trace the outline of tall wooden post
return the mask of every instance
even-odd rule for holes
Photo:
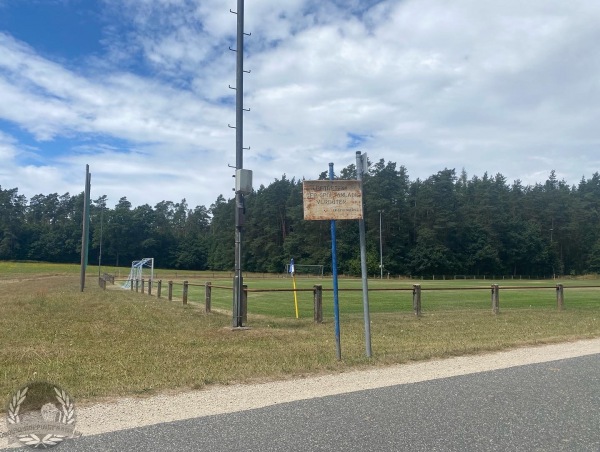
[[[491,287],[492,310],[494,314],[498,314],[499,312],[499,285],[494,283]]]
[[[414,284],[413,287],[413,309],[416,316],[420,316],[421,314],[421,285],[419,284]]]
[[[211,301],[212,291],[211,282],[206,282],[205,285],[205,313],[208,313],[207,314],[211,312]]]
[[[184,306],[188,301],[188,281],[184,281],[183,284],[183,292],[182,297]]]
[[[162,280],[159,280],[157,284],[157,298],[159,299],[161,298]]]
[[[322,306],[322,285],[314,285],[313,289],[314,307],[314,323],[322,323],[323,319]]]
[[[172,301],[173,295],[173,281],[169,281],[168,284],[168,301]]]
[[[556,286],[557,300],[557,306],[558,310],[563,310],[564,304],[564,288],[563,284],[557,284]]]
[[[84,195],[83,218],[82,231],[81,254],[80,284],[80,289],[83,293],[85,286],[86,269],[88,262],[89,236],[90,199],[91,177],[89,170],[89,165],[86,164],[86,178],[84,188]]]

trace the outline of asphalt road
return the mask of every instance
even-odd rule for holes
[[[262,451],[481,451],[587,451],[600,452],[600,354],[563,360],[345,394],[289,403],[236,413],[203,417],[81,438],[60,445],[55,450],[63,452],[86,451]]]

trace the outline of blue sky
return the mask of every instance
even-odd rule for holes
[[[14,0],[0,2],[0,28],[6,33],[11,34],[14,38],[27,43],[33,47],[39,52],[49,57],[62,58],[72,61],[80,57],[84,58],[91,53],[102,51],[102,10],[99,3],[84,0],[74,1],[55,1],[49,0],[27,1]]]
[[[254,171],[255,188],[282,176],[314,179],[333,162],[338,170],[354,162],[356,149],[368,153],[370,160],[386,159],[405,166],[411,179],[425,178],[445,168],[465,169],[469,177],[501,173],[511,182],[519,178],[524,184],[543,183],[552,170],[571,185],[599,170],[600,58],[595,48],[600,39],[600,2],[549,0],[454,0],[346,0],[246,0],[246,68],[252,71],[245,79],[245,147],[244,166]],[[92,171],[92,199],[106,194],[112,206],[124,195],[135,205],[187,198],[189,206],[210,205],[221,194],[231,198],[233,183],[231,165],[235,163],[235,132],[226,126],[235,122],[234,100],[235,54],[227,49],[235,46],[236,0],[0,0],[0,187],[17,188],[23,195],[82,192],[86,163]]]

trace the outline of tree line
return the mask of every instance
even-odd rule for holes
[[[590,179],[582,178],[578,185],[569,186],[565,181],[559,181],[553,170],[545,182],[525,186],[518,180],[510,184],[502,174],[468,177],[464,170],[459,174],[453,169],[445,169],[425,179],[410,180],[406,168],[382,159],[370,166],[363,179],[367,247],[367,265],[370,274],[379,274],[381,245],[384,272],[393,275],[522,275],[541,276],[595,273],[600,272],[600,176],[596,171]],[[96,264],[101,249],[103,265],[130,266],[131,260],[154,256],[157,267],[202,270],[232,270],[234,265],[234,199],[227,200],[221,195],[209,206],[189,207],[185,199],[179,202],[161,201],[153,207],[147,204],[135,207],[123,196],[113,209],[106,206],[107,197],[103,195],[93,201],[90,210],[90,264]],[[303,219],[302,181],[283,176],[266,186],[262,185],[245,197],[243,252],[243,270],[250,272],[282,272],[292,256],[298,264],[323,264],[326,271],[331,269],[330,225],[328,221],[307,221]],[[83,192],[77,195],[39,194],[28,200],[15,189],[0,189],[0,260],[34,260],[79,263],[83,214]],[[339,270],[343,274],[360,275],[359,231],[357,221],[337,221],[337,246]],[[356,179],[356,167],[350,164],[335,176],[340,179]],[[317,178],[327,179],[324,171]]]

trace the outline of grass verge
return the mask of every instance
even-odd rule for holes
[[[342,361],[336,361],[330,291],[325,293],[325,323],[318,325],[312,323],[312,295],[308,292],[299,294],[301,319],[293,318],[293,294],[288,292],[272,293],[251,293],[249,301],[249,331],[231,331],[229,314],[203,314],[203,288],[194,287],[188,306],[125,290],[101,290],[92,276],[88,278],[85,293],[80,292],[77,272],[57,268],[14,272],[11,277],[0,277],[0,395],[6,398],[18,387],[33,379],[44,379],[61,385],[79,401],[92,401],[107,397],[137,394],[150,394],[166,390],[201,388],[206,385],[288,378],[303,375],[476,353],[527,345],[600,337],[600,289],[582,289],[566,293],[566,309],[560,312],[555,309],[555,294],[551,291],[506,291],[501,294],[501,314],[491,315],[488,291],[423,291],[423,317],[417,319],[411,312],[411,292],[375,291],[371,294],[373,359],[365,359],[361,291],[352,291],[340,293]],[[223,290],[215,293],[214,305],[227,310],[231,305],[231,293]],[[254,281],[248,278],[250,286],[288,287],[290,282],[278,279]],[[341,288],[356,289],[361,281],[348,280],[340,283]],[[370,283],[370,288],[385,288],[388,282]],[[297,285],[312,287],[313,281],[301,282]],[[328,280],[315,281],[327,286]]]

